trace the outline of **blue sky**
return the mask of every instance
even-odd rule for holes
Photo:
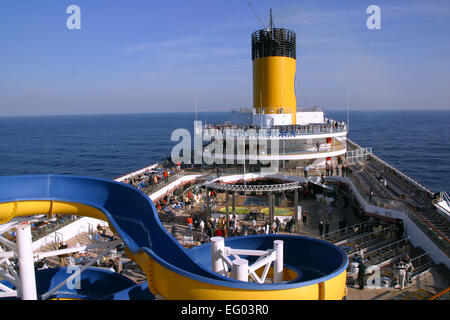
[[[199,111],[228,111],[231,107],[252,106],[251,33],[262,27],[245,0],[187,0],[181,1],[125,0],[44,0],[38,1],[0,0],[0,116],[19,115],[166,112],[193,112],[196,95]],[[267,25],[269,8],[273,9],[275,26],[288,28],[297,32],[297,79],[296,86],[298,109],[317,105],[327,109],[346,109],[347,88],[350,94],[350,108],[367,110],[386,109],[450,109],[450,2],[446,0],[374,0],[370,1],[360,0],[251,0],[252,6]],[[381,7],[381,30],[367,30],[367,6],[375,4]],[[68,30],[66,8],[73,3],[81,8],[81,30]]]

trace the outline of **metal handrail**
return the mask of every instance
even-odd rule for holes
[[[413,221],[415,225],[419,227],[439,248],[441,248],[446,255],[449,256],[449,240],[437,229],[430,223],[420,214],[408,205],[406,203],[402,203],[403,207],[403,212]]]
[[[55,245],[55,248],[58,250],[60,246],[64,241],[63,240],[63,234],[59,232],[55,231],[54,233],[55,243],[54,241]]]
[[[408,238],[403,238],[403,239],[393,242],[390,243],[379,248],[365,252],[364,254],[365,256],[369,256],[373,254],[379,252],[380,254],[378,255],[382,258],[380,259],[383,260],[383,254],[384,256],[387,252],[391,252],[393,250],[390,250],[384,253],[382,252],[385,248],[386,249],[394,247],[398,248],[400,244],[405,243],[403,244],[408,245]],[[356,252],[348,255],[349,258],[354,256],[355,255],[359,253],[357,252]]]
[[[140,190],[148,194],[153,193],[163,188],[173,182],[184,176],[183,171],[181,171],[159,182],[148,187],[148,188],[142,189]]]
[[[373,154],[369,155],[377,162],[381,163],[381,164],[395,172],[397,174],[404,178],[415,185],[420,189],[424,190],[425,191],[430,195],[433,195],[433,192],[428,189],[418,182],[405,174],[386,162],[377,156]]]
[[[301,182],[291,182],[289,183],[280,184],[272,185],[239,185],[235,184],[217,183],[205,183],[204,186],[212,189],[226,191],[264,191],[268,192],[273,191],[277,191],[292,190],[301,188]]]
[[[304,135],[322,133],[326,134],[329,133],[338,133],[347,132],[347,127],[340,125],[337,127],[328,124],[308,125],[292,125],[288,128],[274,126],[271,128],[251,128],[250,126],[242,125],[214,126],[206,124],[202,126],[202,130],[210,130],[212,136],[215,130],[224,134],[229,134],[230,136],[247,137],[254,137],[249,133],[254,132],[257,136],[268,137],[286,137],[290,136],[294,137],[298,135]],[[292,133],[294,130],[294,136]]]
[[[375,239],[380,238],[378,235],[381,231],[381,234],[383,235],[383,239],[384,237],[388,231],[391,232],[396,230],[395,226],[388,226],[385,228],[383,228],[380,230],[375,231],[368,233],[363,234],[356,237],[350,238],[343,240],[343,242],[338,242],[337,246],[338,245],[339,246],[343,245],[347,243],[355,242],[362,239],[369,238],[372,236],[375,236]],[[360,244],[364,242],[362,241],[361,241]]]
[[[324,236],[327,240],[328,241],[334,243],[344,239],[348,237],[348,230],[355,230],[357,227],[358,231],[356,231],[360,234],[367,233],[361,231],[366,230],[368,229],[363,227],[365,224],[367,228],[369,224],[370,224],[368,221],[364,222],[345,227],[345,228],[340,229],[324,234]]]
[[[81,219],[81,216],[75,216],[74,218],[70,219],[65,219],[62,223],[59,218],[53,224],[44,226],[43,228],[39,229],[39,231],[35,230],[32,230],[33,240],[34,241],[36,241],[45,237],[59,229],[77,220]],[[45,230],[41,229],[45,228]]]
[[[417,226],[426,234],[427,234],[432,241],[448,255],[449,255],[449,242],[448,238],[433,225],[429,222],[421,214],[416,211],[406,203],[402,201],[398,202],[402,205],[403,211],[413,222]],[[350,174],[349,177],[353,184],[365,201],[369,203],[368,194],[364,188],[353,174]]]
[[[445,192],[440,192],[439,195],[439,197],[432,200],[433,205],[434,204],[438,203],[442,201],[446,202],[449,207],[450,207],[450,199],[449,195]]]
[[[430,300],[437,300],[441,297],[446,294],[450,291],[450,287],[449,287],[445,289],[429,298],[427,299]]]

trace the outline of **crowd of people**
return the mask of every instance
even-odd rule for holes
[[[200,233],[200,237],[199,241],[202,243],[209,241],[211,237],[217,236],[224,237],[243,236],[255,234],[278,234],[281,230],[292,234],[295,223],[294,217],[284,222],[277,217],[270,223],[268,218],[265,219],[263,223],[255,220],[254,218],[250,221],[243,221],[235,215],[231,215],[228,229],[225,216],[212,218],[207,221],[196,216],[191,215],[186,218],[186,222],[188,227],[188,231],[197,231]]]
[[[190,201],[186,201],[180,197],[175,195],[167,195],[155,201],[154,203],[158,213],[163,214],[172,215],[170,214],[175,214],[180,210],[185,209],[187,205],[188,206],[190,205]]]
[[[415,269],[412,260],[407,253],[405,256],[397,259],[391,266],[394,272],[392,281],[391,286],[397,289],[403,289],[408,286],[408,284],[412,283],[412,276]],[[357,280],[358,284],[360,290],[364,290],[366,282],[369,275],[373,275],[374,271],[370,274],[367,273],[367,266],[362,258],[360,256],[355,260],[358,266]]]
[[[326,162],[325,167],[325,173],[322,173],[322,179],[324,179],[324,175],[329,176],[340,176],[340,175],[344,177],[348,176],[348,169],[347,164],[343,161],[341,157],[338,157],[336,163],[334,163],[334,164],[329,161]]]
[[[309,133],[323,133],[340,132],[346,130],[346,126],[345,122],[340,122],[330,119],[326,119],[325,123],[309,124],[301,125],[303,124],[293,125],[276,125],[269,128],[264,128],[263,131],[259,129],[259,126],[251,125],[217,125],[205,124],[203,127],[204,130],[219,130],[222,134],[226,134],[242,136],[246,136],[252,134],[250,130],[254,130],[259,135],[263,134],[263,136],[272,137],[281,137],[294,136]]]
[[[239,215],[231,215],[227,225],[226,216],[217,216],[209,219],[205,219],[205,210],[201,210],[206,208],[205,202],[209,197],[211,206],[217,199],[217,194],[211,190],[208,198],[205,191],[197,187],[193,186],[178,195],[168,195],[158,200],[155,204],[158,210],[176,213],[178,209],[190,209],[196,204],[200,210],[193,210],[190,216],[185,216],[185,225],[187,225],[187,235],[195,236],[197,242],[202,243],[209,242],[211,237],[218,236],[226,238],[236,236],[243,236],[255,234],[276,234],[280,232],[292,233],[296,224],[294,216],[284,220],[277,217],[272,221],[267,218],[257,221],[255,216],[251,216],[245,220],[241,219]],[[321,238],[326,239],[330,231],[330,222],[332,218],[338,218],[338,229],[342,233],[346,233],[347,223],[345,216],[333,217],[334,205],[335,200],[332,196],[322,193],[318,193],[314,185],[302,191],[307,193],[304,197],[311,198],[315,198],[320,208],[318,208],[321,213],[319,219],[318,231]],[[411,271],[414,270],[412,264],[407,261],[399,261],[395,266],[395,282],[399,288],[405,287],[410,280]],[[361,288],[364,288],[365,279],[367,279],[365,260],[361,259],[359,262],[360,266],[357,278]],[[300,217],[300,221],[304,226],[308,224],[308,211],[302,210]],[[399,222],[396,224],[398,231],[397,238],[402,237],[403,229]],[[366,225],[373,229],[381,223],[378,221],[373,221]],[[178,226],[173,227],[172,232],[175,236],[176,232],[181,231]]]
[[[180,165],[178,164],[170,168],[160,168],[148,169],[143,172],[127,178],[122,182],[128,184],[129,184],[138,189],[142,190],[146,189],[163,181],[180,171]]]

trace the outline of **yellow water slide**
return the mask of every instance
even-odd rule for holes
[[[267,299],[342,299],[345,295],[346,270],[348,263],[347,257],[341,249],[325,241],[304,237],[288,235],[262,235],[230,238],[226,241],[226,245],[233,248],[259,249],[271,247],[274,240],[284,240],[284,259],[285,269],[283,283],[261,284],[240,281],[219,275],[211,270],[211,249],[209,244],[198,246],[188,250],[182,247],[172,235],[167,232],[159,220],[157,212],[152,202],[146,194],[128,185],[110,180],[85,177],[50,175],[32,175],[30,176],[0,176],[0,223],[5,223],[16,217],[20,217],[45,214],[50,215],[58,214],[87,216],[108,221],[111,228],[122,240],[131,259],[138,263],[146,275],[151,293],[167,299],[198,299],[202,300],[221,299],[231,300],[240,299],[262,300]]]

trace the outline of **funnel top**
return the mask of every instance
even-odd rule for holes
[[[276,56],[288,57],[296,59],[296,34],[291,30],[280,28],[275,28],[272,27],[260,30],[253,32],[251,36],[252,44],[252,60],[265,57]]]

